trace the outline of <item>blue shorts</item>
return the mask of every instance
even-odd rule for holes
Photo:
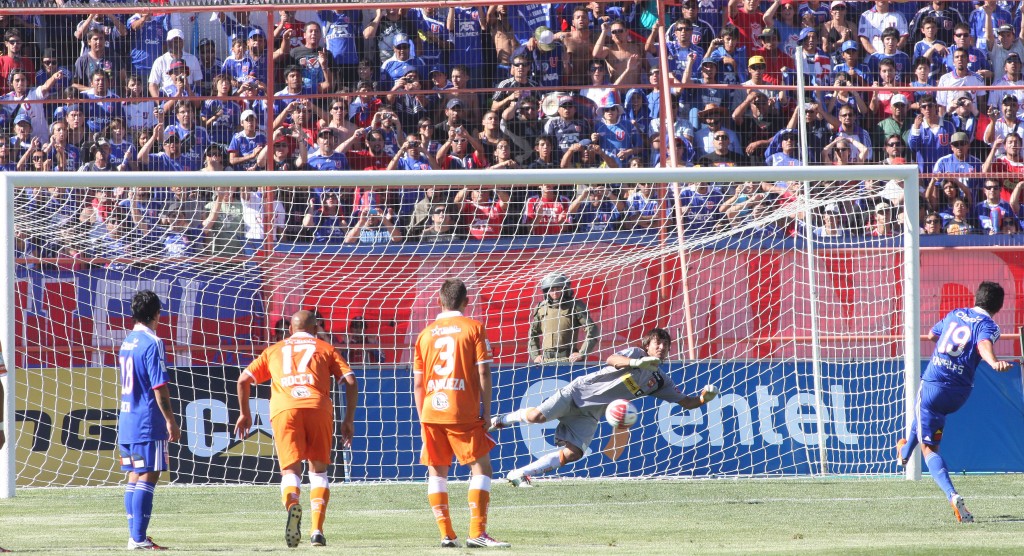
[[[119,444],[121,469],[127,472],[142,473],[154,471],[164,471],[169,469],[168,441],[163,440],[127,444]]]
[[[967,400],[972,390],[972,388],[952,387],[932,382],[922,382],[918,395],[915,416],[917,425],[916,430],[919,441],[925,444],[936,446],[941,442],[946,416],[955,412],[961,408]]]

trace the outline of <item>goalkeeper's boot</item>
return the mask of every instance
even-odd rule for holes
[[[896,462],[899,467],[905,467],[907,464],[907,459],[902,457],[902,450],[908,441],[904,438],[900,438],[896,444]]]
[[[288,510],[288,515],[286,524],[285,537],[286,545],[290,548],[294,548],[298,546],[301,538],[300,525],[301,527],[302,507],[297,503],[291,506]]]
[[[311,546],[322,547],[327,545],[326,539],[324,535],[321,531],[317,530],[312,533],[310,540]]]
[[[485,533],[478,537],[467,539],[466,544],[467,548],[509,548],[512,546],[508,543],[499,541],[489,536],[489,535]]]
[[[524,474],[520,469],[516,469],[506,475],[506,480],[515,487],[532,487],[532,478],[528,475]]]
[[[501,422],[502,416],[498,415],[492,416],[490,425],[487,432],[492,432],[496,430],[504,428],[509,426]]]
[[[160,546],[153,542],[152,538],[147,536],[145,540],[141,542],[137,542],[129,538],[128,545],[128,550],[167,550],[167,548]]]
[[[440,548],[458,548],[460,547],[459,543],[457,539],[446,536],[440,542]]]
[[[973,515],[967,510],[964,498],[958,494],[954,494],[950,501],[950,503],[953,508],[955,517],[959,523],[973,523],[974,521]]]

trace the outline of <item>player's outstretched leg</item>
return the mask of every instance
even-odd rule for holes
[[[973,516],[967,509],[963,497],[957,493],[952,483],[944,460],[939,453],[926,444],[922,446],[927,467],[931,476],[936,483],[943,491],[952,507],[957,521],[963,523],[971,523],[974,521]]]
[[[488,432],[507,427],[519,423],[535,424],[539,423],[543,423],[547,420],[541,412],[535,407],[518,409],[510,413],[499,415],[492,417],[490,426]]]
[[[330,495],[329,480],[326,472],[318,473],[311,471],[309,475],[311,488],[310,495],[311,510],[312,512],[311,527],[312,531],[310,541],[312,546],[326,546],[326,539],[322,531]]]
[[[567,443],[564,447],[556,451],[543,455],[524,467],[513,470],[506,475],[506,479],[514,486],[530,485],[533,477],[540,476],[555,470],[564,465],[580,459],[584,453],[581,449],[572,444]]]

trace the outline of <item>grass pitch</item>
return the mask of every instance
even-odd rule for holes
[[[1024,498],[1020,475],[955,476],[954,480],[978,521],[972,525],[957,524],[941,493],[929,478],[912,483],[898,478],[778,480],[539,481],[534,489],[517,489],[495,480],[488,528],[494,537],[511,543],[516,554],[871,554],[1024,554]],[[182,487],[160,484],[149,534],[158,542],[178,552],[225,554],[278,553],[286,551],[283,539],[285,515],[279,504],[279,487]],[[0,545],[18,553],[85,554],[124,550],[127,534],[120,488],[24,489],[12,500],[0,500]],[[293,553],[344,554],[456,554],[468,551],[437,548],[438,534],[426,501],[425,484],[334,485],[325,530],[329,546],[315,549],[304,542]],[[450,484],[453,519],[463,542],[468,525],[465,483]],[[309,538],[308,485],[304,485],[303,536]]]

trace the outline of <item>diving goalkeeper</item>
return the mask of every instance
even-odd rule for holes
[[[678,391],[674,382],[660,371],[660,365],[667,359],[672,341],[668,331],[655,327],[641,339],[640,347],[630,347],[609,356],[605,368],[575,379],[536,407],[522,409],[492,418],[490,430],[500,429],[516,423],[538,424],[558,419],[555,437],[560,449],[542,456],[531,463],[508,473],[505,478],[515,486],[530,483],[531,477],[542,475],[581,458],[594,436],[608,404],[617,399],[633,399],[649,395],[677,404],[687,409],[694,409],[713,399],[718,393],[717,387],[708,384],[697,396],[686,396]]]

